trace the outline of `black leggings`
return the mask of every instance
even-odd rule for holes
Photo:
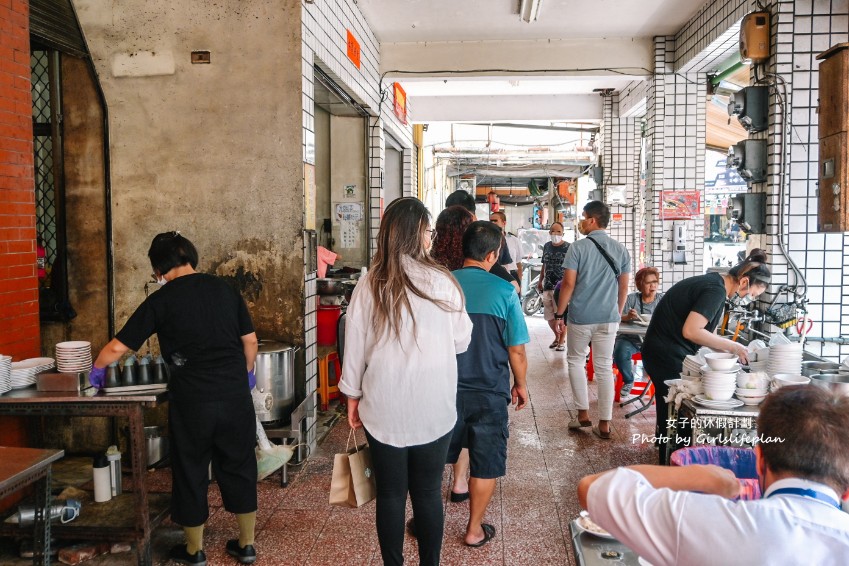
[[[366,432],[371,451],[377,488],[376,503],[376,526],[383,562],[389,566],[401,565],[403,561],[404,523],[406,500],[409,491],[412,504],[421,565],[439,565],[442,544],[444,520],[442,496],[442,478],[452,431],[432,442],[421,445],[400,448],[381,443]]]

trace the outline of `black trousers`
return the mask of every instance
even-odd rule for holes
[[[394,566],[403,564],[404,522],[407,493],[409,492],[412,504],[421,565],[439,565],[444,523],[442,496],[442,479],[449,445],[453,431],[430,443],[415,446],[400,448],[381,443],[366,432],[371,451],[377,489],[376,502],[376,523],[379,542],[384,565]]]
[[[169,404],[169,423],[171,447],[172,485],[171,517],[173,521],[181,526],[192,527],[204,524],[209,516],[208,501],[208,469],[211,460],[213,472],[220,489],[225,509],[233,514],[249,513],[257,510],[257,465],[255,453],[256,435],[255,415],[250,396],[243,399],[209,402],[189,402],[173,400]]]

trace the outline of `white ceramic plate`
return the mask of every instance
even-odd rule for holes
[[[614,539],[615,537],[591,521],[587,512],[586,511],[582,511],[576,522],[581,529],[597,537],[608,539]]]
[[[726,408],[736,408],[744,405],[744,403],[738,399],[731,399],[727,401],[714,401],[706,398],[701,395],[696,395],[693,400],[699,404],[711,408],[717,408],[721,409]]]
[[[65,342],[61,342],[56,344],[56,350],[63,350],[83,348],[90,348],[91,343],[87,341],[69,341]]]

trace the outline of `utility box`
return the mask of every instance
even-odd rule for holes
[[[747,139],[737,143],[736,145],[730,147],[727,159],[727,167],[736,169],[741,177],[749,184],[756,183],[760,183],[766,181],[767,166],[767,144],[766,140],[749,140]]]
[[[729,116],[736,116],[742,127],[752,134],[766,130],[768,126],[768,86],[748,86],[730,95],[728,110]]]
[[[739,44],[741,59],[745,62],[763,63],[767,61],[769,57],[770,27],[770,17],[769,12],[764,11],[748,13],[742,20],[740,28]]]
[[[730,217],[738,223],[747,232],[751,234],[762,234],[766,233],[765,229],[766,213],[766,193],[740,193],[731,199],[731,212]]]
[[[849,231],[849,168],[847,152],[849,148],[849,78],[849,43],[840,43],[816,57],[821,61],[819,69],[819,149],[818,232],[842,232]]]

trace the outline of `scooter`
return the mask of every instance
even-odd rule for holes
[[[533,278],[528,286],[528,290],[522,299],[522,310],[526,316],[532,316],[543,309],[542,295],[538,289],[539,279],[539,274],[534,278]]]

